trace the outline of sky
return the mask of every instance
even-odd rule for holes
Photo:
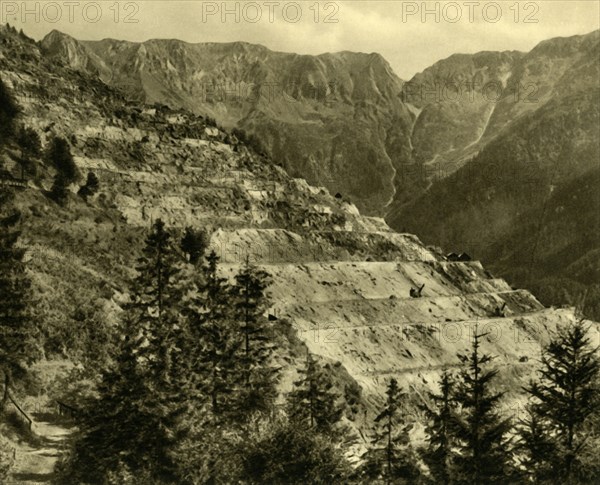
[[[123,1],[107,0],[8,1],[0,0],[0,23],[8,23],[24,30],[27,35],[39,40],[55,28],[81,40],[99,40],[105,38],[140,41],[156,38],[175,38],[190,42],[225,42],[244,41],[264,45],[273,50],[306,54],[343,51],[378,52],[385,57],[399,76],[407,80],[430,65],[455,53],[473,53],[485,50],[530,50],[539,42],[549,38],[584,34],[600,28],[600,0],[476,1],[331,1],[292,1],[280,0],[236,1],[162,0]]]

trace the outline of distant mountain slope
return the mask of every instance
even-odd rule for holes
[[[598,258],[600,243],[596,216],[600,211],[597,195],[600,190],[596,174],[599,164],[600,88],[553,99],[537,110],[524,115],[485,147],[471,161],[449,177],[433,184],[425,194],[407,204],[389,220],[393,226],[416,232],[428,243],[441,245],[454,250],[466,250],[518,284],[540,289],[540,279],[560,275],[566,278],[567,263],[590,257]],[[575,190],[582,191],[577,204],[566,202],[566,195]],[[568,301],[546,299],[547,303],[563,303]],[[523,267],[524,258],[532,263]],[[592,284],[589,278],[580,284]],[[572,280],[580,280],[574,274]]]
[[[457,54],[438,62],[406,83],[403,88],[403,99],[417,115],[411,137],[414,167],[405,166],[405,179],[424,191],[433,181],[444,178],[465,164],[494,139],[528,113],[542,109],[546,103],[580,92],[597,89],[599,72],[598,66],[600,30],[586,35],[552,39],[541,43],[529,53],[511,52],[481,52],[473,55]],[[406,194],[399,194],[386,213],[392,223],[403,204],[420,195],[409,187]]]
[[[281,161],[290,174],[327,186],[333,193],[340,192],[349,196],[361,208],[371,213],[381,213],[394,194],[394,174],[400,164],[410,157],[409,136],[413,116],[400,99],[402,82],[380,55],[345,52],[312,56],[274,52],[262,46],[238,42],[229,44],[190,44],[175,40],[152,40],[140,44],[107,39],[99,42],[81,42],[54,30],[41,43],[47,55],[61,59],[73,67],[97,74],[105,81],[148,103],[158,102],[212,116],[225,126],[237,126],[259,135],[274,157]]]
[[[491,266],[515,283],[531,289],[547,304],[558,302],[585,305],[586,313],[596,317],[600,316],[600,166],[596,166],[552,191],[544,204],[532,207],[518,217],[513,228],[493,243],[486,252],[495,261]]]

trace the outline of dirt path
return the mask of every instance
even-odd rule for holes
[[[39,439],[39,445],[34,445],[25,443],[17,449],[15,464],[12,471],[12,478],[9,484],[21,484],[30,485],[50,483],[54,475],[54,467],[68,442],[68,438],[73,433],[73,428],[68,428],[58,424],[46,422],[35,422],[33,425],[33,431]]]

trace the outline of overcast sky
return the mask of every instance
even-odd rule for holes
[[[136,41],[158,38],[176,38],[191,42],[219,42],[244,41],[262,44],[274,50],[311,54],[341,51],[379,52],[387,59],[400,77],[407,79],[437,61],[457,52],[472,53],[484,50],[529,50],[543,39],[587,33],[600,28],[600,4],[599,0],[577,1],[463,1],[451,2],[371,1],[289,1],[221,2],[147,0],[134,2],[109,0],[95,2],[82,0],[28,2],[0,0],[0,22],[21,27],[30,36],[39,39],[52,30],[57,29],[80,39],[98,40],[108,37]]]

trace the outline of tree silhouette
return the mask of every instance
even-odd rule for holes
[[[294,389],[289,393],[287,403],[287,412],[291,422],[299,426],[306,426],[319,432],[331,432],[335,424],[339,422],[343,414],[344,406],[337,404],[339,396],[334,391],[334,386],[330,377],[308,351],[305,364],[299,371],[301,378],[294,382]]]
[[[98,192],[99,188],[99,181],[96,175],[92,172],[88,172],[86,183],[79,189],[78,194],[85,199],[94,195]]]
[[[186,435],[189,425],[185,423],[191,401],[188,355],[182,355],[186,339],[181,314],[182,288],[178,283],[180,255],[174,249],[173,238],[161,220],[157,220],[148,236],[137,268],[138,274],[132,285],[130,302],[125,306],[122,341],[115,366],[104,374],[99,390],[100,396],[90,409],[82,425],[82,432],[70,464],[69,478],[89,483],[104,483],[108,475],[116,470],[128,470],[148,483],[179,483],[176,449],[180,440]]]
[[[0,146],[6,144],[15,133],[15,121],[20,110],[9,89],[0,77]]]
[[[273,345],[272,341],[273,331],[272,326],[264,315],[270,304],[266,291],[271,282],[270,275],[251,264],[248,257],[243,267],[235,278],[235,284],[232,289],[236,320],[240,325],[243,341],[240,353],[242,380],[241,387],[240,406],[245,410],[245,414],[250,414],[254,411],[269,412],[277,396],[277,377],[278,369],[272,365]]]
[[[184,236],[181,241],[181,249],[188,255],[190,263],[196,265],[202,257],[209,243],[209,238],[205,231],[201,230],[196,230],[190,227],[186,227]]]
[[[478,333],[476,327],[471,350],[468,354],[459,354],[460,361],[465,365],[465,369],[460,373],[457,385],[456,400],[461,410],[457,424],[457,433],[459,453],[457,457],[457,482],[478,485],[493,483],[504,483],[512,473],[510,448],[507,436],[510,429],[510,420],[501,418],[498,411],[500,401],[503,396],[503,392],[492,392],[491,384],[499,371],[483,369],[494,359],[490,356],[480,353],[480,340],[484,335]]]
[[[537,470],[543,475],[545,470],[550,470],[551,475],[565,481],[575,480],[583,467],[582,457],[588,444],[587,424],[600,410],[600,394],[599,390],[600,362],[597,347],[592,345],[588,326],[582,320],[559,330],[543,349],[538,381],[531,383],[526,390],[531,396],[531,416],[529,424],[521,433],[521,439],[527,447],[529,459],[535,464]],[[540,445],[544,445],[544,453],[539,452]],[[533,433],[535,424],[537,433]]]
[[[456,409],[457,405],[454,398],[455,386],[454,378],[445,370],[439,382],[440,394],[428,393],[434,407],[423,406],[427,420],[426,433],[428,445],[423,453],[426,462],[432,475],[437,481],[446,485],[451,483],[453,474],[453,466],[456,456],[454,449],[456,442],[455,436],[456,426]]]
[[[32,363],[39,355],[39,349],[36,343],[37,330],[33,316],[31,283],[26,271],[26,267],[23,261],[26,249],[18,245],[19,238],[21,233],[18,229],[21,219],[21,213],[15,212],[6,216],[12,196],[11,192],[3,192],[0,196],[0,369],[4,377],[4,390],[2,400],[2,408],[6,404],[13,379],[24,375],[27,364]]]
[[[399,387],[396,378],[391,378],[386,391],[386,400],[382,409],[375,419],[371,445],[363,457],[364,462],[359,471],[363,479],[374,481],[382,477],[386,484],[399,483],[413,483],[421,473],[416,465],[416,457],[410,445],[409,433],[412,425],[406,422],[402,408],[407,396]]]

